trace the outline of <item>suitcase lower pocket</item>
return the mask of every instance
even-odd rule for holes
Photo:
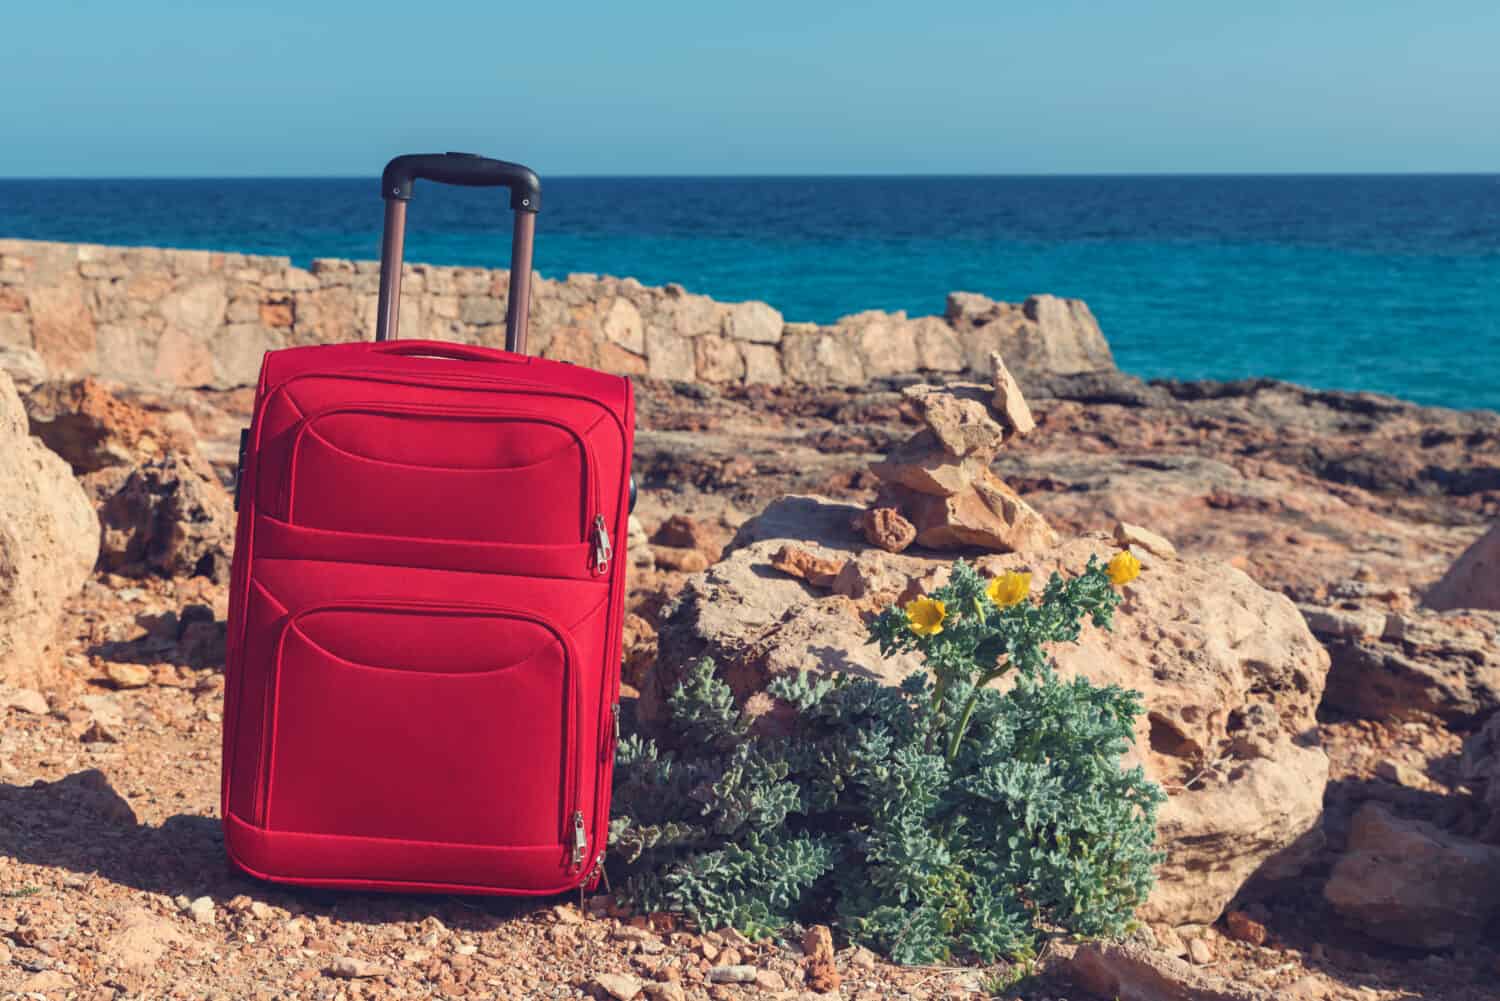
[[[283,627],[276,655],[263,826],[275,830],[435,843],[505,846],[570,845],[578,784],[574,727],[578,719],[576,666],[566,635],[535,615],[496,607],[386,602],[323,605],[297,613]]]

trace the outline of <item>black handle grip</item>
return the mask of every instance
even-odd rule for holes
[[[414,180],[423,179],[453,185],[480,187],[506,187],[511,190],[511,210],[535,213],[540,210],[541,194],[540,180],[533,171],[522,165],[488,158],[474,154],[449,152],[441,154],[412,154],[397,156],[386,165],[382,175],[382,191],[384,199],[405,201],[411,199]]]

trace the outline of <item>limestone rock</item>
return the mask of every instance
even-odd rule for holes
[[[140,907],[132,906],[121,917],[117,930],[106,939],[100,950],[107,966],[138,973],[150,970],[171,947],[185,944],[186,938],[171,921]]]
[[[1459,608],[1500,610],[1500,524],[1496,524],[1461,554],[1448,571],[1425,595],[1425,602],[1431,608],[1441,610]]]
[[[328,976],[340,979],[362,979],[382,977],[389,973],[389,969],[371,961],[355,957],[346,956],[334,959],[324,971]]]
[[[940,317],[920,317],[910,321],[919,369],[928,372],[955,373],[965,370],[966,362],[962,346],[955,331]]]
[[[908,375],[919,370],[921,361],[913,326],[901,312],[893,314],[871,310],[841,318],[835,326],[837,334],[852,342],[864,362],[866,378],[885,378]]]
[[[1033,295],[1025,300],[1021,307],[1022,313],[1036,328],[1042,347],[1043,364],[1027,363],[1027,367],[1065,374],[1114,369],[1114,361],[1097,322],[1086,303],[1077,299],[1065,299],[1050,295]]]
[[[47,366],[34,349],[24,346],[0,344],[0,372],[8,373],[17,387],[28,389],[46,380],[48,373]]]
[[[209,465],[197,455],[172,452],[135,468],[116,492],[102,503],[99,516],[105,531],[100,563],[108,570],[131,575],[158,573],[176,577],[205,576],[218,581],[227,580],[234,533],[234,514],[231,500]]]
[[[1003,424],[1014,434],[1024,435],[1035,429],[1036,424],[1030,408],[1023,395],[1019,384],[1006,366],[1002,354],[993,351],[990,356],[994,393],[991,405]]]
[[[630,1001],[642,992],[642,982],[636,977],[626,974],[601,973],[595,976],[591,982],[594,987],[616,1001]]]
[[[1387,612],[1376,608],[1323,607],[1303,605],[1299,607],[1314,634],[1327,639],[1347,639],[1351,640],[1378,639],[1383,636],[1388,618]]]
[[[883,460],[871,465],[871,472],[882,481],[922,494],[939,497],[948,497],[970,490],[975,482],[988,468],[988,456],[957,458],[944,449],[931,431],[924,430],[898,446]]]
[[[645,358],[630,352],[612,343],[598,343],[597,348],[597,367],[603,371],[618,375],[643,376],[647,374],[648,367]]]
[[[1444,949],[1481,940],[1487,923],[1500,913],[1500,847],[1485,845],[1452,835],[1424,821],[1398,818],[1383,804],[1371,800],[1356,810],[1350,825],[1347,852],[1338,860],[1324,889],[1324,898],[1346,919],[1371,936],[1401,946],[1429,949]]]
[[[85,283],[75,280],[67,280],[56,284],[47,284],[29,289],[28,299],[31,315],[32,345],[52,376],[74,377],[94,371],[98,361],[97,325],[89,303],[89,292]]]
[[[750,385],[782,386],[786,381],[782,367],[781,356],[776,347],[772,345],[742,342],[740,348],[745,364],[745,383]],[[0,355],[0,364],[3,364],[3,355]]]
[[[830,588],[844,567],[842,563],[824,558],[797,546],[788,545],[780,548],[771,558],[770,565],[773,569],[805,581],[815,587]]]
[[[784,321],[781,313],[763,302],[749,301],[732,305],[724,318],[724,335],[737,340],[765,344],[776,344],[782,339]]]
[[[1142,917],[1173,924],[1213,922],[1257,870],[1282,870],[1298,859],[1292,847],[1317,829],[1328,772],[1327,758],[1311,741],[1329,661],[1290,600],[1260,587],[1249,576],[1217,560],[1151,557],[1116,616],[1113,632],[1085,628],[1080,644],[1054,648],[1061,672],[1142,691],[1146,707],[1128,763],[1138,763],[1170,793],[1159,819],[1160,846],[1168,855]],[[659,637],[662,652],[642,683],[640,715],[648,723],[662,718],[665,697],[695,657],[712,656],[738,699],[749,699],[778,674],[789,670],[842,671],[895,684],[920,665],[909,654],[885,659],[868,639],[862,604],[841,593],[816,599],[799,580],[768,572],[774,555],[790,545],[861,576],[904,580],[906,594],[935,587],[945,579],[951,560],[867,549],[854,524],[859,508],[814,497],[786,497],[741,527],[722,561],[688,580]],[[1117,549],[1112,539],[1099,533],[1028,553],[981,556],[975,563],[984,574],[1027,569],[1041,582],[1053,570],[1077,572],[1092,554],[1106,560]]]
[[[873,614],[898,601],[912,585],[910,579],[898,569],[891,566],[879,552],[860,555],[846,561],[833,580],[831,589],[834,594],[847,597],[858,604],[862,610]]]
[[[1020,552],[1055,545],[1057,537],[1044,518],[1006,484],[986,469],[976,476],[969,489],[944,497],[909,492],[898,488],[889,488],[881,493],[880,501],[900,509],[916,529],[916,544],[925,548],[943,550],[977,548],[1006,552]]]
[[[707,557],[702,553],[694,549],[673,546],[653,545],[651,549],[654,565],[660,569],[688,573],[695,573],[706,569],[709,564]]]
[[[717,548],[711,535],[705,526],[692,517],[681,514],[674,514],[661,523],[652,537],[652,541],[657,544],[684,548],[697,549],[706,553]]]
[[[77,474],[84,474],[115,465],[126,465],[158,456],[180,436],[167,429],[149,412],[120,398],[98,380],[87,378],[72,382],[50,383],[36,387],[26,396],[25,403],[32,431],[53,451],[67,460]]]
[[[1486,841],[1500,843],[1500,712],[1490,716],[1486,724],[1466,739],[1460,759],[1460,773],[1463,779],[1473,790],[1488,814],[1488,825],[1483,836]]]
[[[99,525],[91,504],[66,462],[29,434],[29,420],[10,377],[0,371],[0,680],[34,687],[49,674],[53,645],[64,602],[79,590],[92,571],[99,551]]]
[[[626,548],[630,566],[638,570],[649,571],[655,569],[655,557],[649,543],[649,538],[644,528],[633,513],[629,516]]]
[[[152,681],[153,675],[149,666],[142,664],[118,662],[113,662],[106,665],[105,672],[107,677],[114,686],[119,689],[137,688],[149,685]]]
[[[690,339],[655,327],[649,327],[646,332],[646,351],[649,376],[655,378],[676,381],[693,381],[696,377],[696,362],[694,349]]]
[[[1113,531],[1114,539],[1123,547],[1137,546],[1157,556],[1172,557],[1177,555],[1176,548],[1165,538],[1145,528],[1122,521],[1116,521]]]
[[[1309,624],[1330,652],[1331,663],[1326,700],[1330,706],[1352,714],[1378,719],[1407,718],[1426,712],[1460,725],[1473,726],[1500,708],[1500,612],[1459,609],[1439,612],[1418,609],[1396,612],[1357,606],[1351,609],[1326,609],[1308,613]]]
[[[201,896],[191,901],[186,911],[194,922],[200,924],[213,924],[215,916],[215,905],[211,897]]]
[[[657,653],[657,631],[650,621],[634,613],[627,613],[622,632],[622,675],[626,683],[637,687]]]
[[[792,381],[813,386],[862,386],[866,381],[865,363],[853,338],[818,329],[812,331],[792,330],[790,324],[782,339],[782,363],[785,374]]]
[[[0,710],[13,708],[21,712],[39,716],[44,715],[48,712],[48,702],[40,692],[26,688],[17,688],[6,685],[0,685]]]
[[[1278,1001],[1273,991],[1243,986],[1195,968],[1182,960],[1150,949],[1138,943],[1111,943],[1102,942],[1062,947],[1058,971],[1079,987],[1097,996],[1125,1001]]]
[[[917,532],[914,526],[893,507],[877,507],[865,511],[859,519],[862,532],[869,543],[891,553],[901,553],[915,541]]]
[[[601,327],[606,338],[635,355],[645,355],[646,348],[643,322],[639,311],[629,299],[621,297],[615,299],[610,305],[602,320]]]
[[[727,984],[746,984],[755,983],[757,970],[755,966],[740,964],[733,965],[720,965],[711,967],[707,973],[709,982]]]
[[[695,370],[699,381],[711,383],[743,381],[745,376],[745,364],[738,341],[716,335],[705,335],[694,339]]]
[[[1018,306],[997,301],[972,293],[956,292],[949,295],[946,316],[962,343],[970,370],[987,371],[991,352],[1001,352],[1011,366],[1023,371],[1065,375],[1113,370],[1115,366],[1107,342],[1086,303],[1047,295],[1034,295]]]
[[[908,390],[908,396],[917,402],[927,427],[947,453],[958,458],[971,455],[991,458],[1004,442],[1005,431],[992,417],[983,403],[947,392],[933,391],[914,393]]]
[[[205,277],[180,286],[161,299],[157,306],[157,313],[171,326],[188,332],[206,332],[214,330],[224,321],[227,307],[227,297],[224,284],[221,279]]]

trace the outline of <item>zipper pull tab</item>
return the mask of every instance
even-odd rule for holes
[[[594,522],[594,532],[593,571],[602,575],[607,571],[612,555],[612,547],[603,514],[596,514]]]
[[[621,711],[620,704],[617,702],[612,705],[613,725],[613,734],[616,745],[620,741],[621,733]]]
[[[587,836],[584,823],[584,817],[581,811],[575,811],[573,818],[573,826],[574,842],[572,856],[572,863],[575,869],[581,867],[587,848]]]
[[[593,869],[582,885],[590,885],[597,887],[601,881],[606,893],[612,892],[607,874],[604,869],[604,862],[605,852],[601,852],[597,858]]]

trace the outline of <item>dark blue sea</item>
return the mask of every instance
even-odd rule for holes
[[[940,313],[948,290],[970,290],[1013,301],[1039,291],[1083,298],[1092,306],[1123,368],[1146,377],[1217,378],[1272,376],[1316,387],[1379,391],[1430,404],[1500,409],[1500,175],[1492,176],[1328,176],[824,178],[556,178],[546,181],[535,263],[549,277],[584,271],[636,277],[650,285],[674,281],[718,299],[766,299],[792,320],[826,322],[865,308]],[[219,249],[290,256],[301,265],[316,257],[377,257],[381,214],[377,182],[373,179],[0,181],[0,235],[54,240]],[[504,266],[508,220],[503,198],[492,192],[425,186],[412,201],[407,260]]]

